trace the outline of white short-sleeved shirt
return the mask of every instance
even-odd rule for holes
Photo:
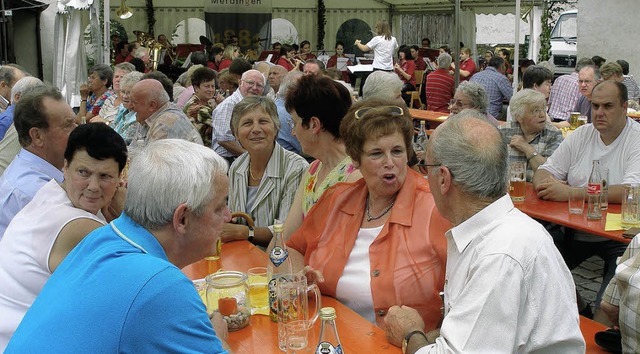
[[[399,47],[395,37],[391,37],[391,39],[387,40],[382,36],[374,36],[366,45],[374,51],[373,69],[389,70],[393,70],[393,58],[395,50]]]
[[[610,145],[605,145],[601,139],[598,131],[590,124],[581,126],[568,136],[540,168],[549,171],[555,178],[565,181],[572,186],[586,186],[592,167],[592,160],[599,160],[601,167],[609,169],[609,185],[640,183],[640,125],[627,117],[626,125],[620,135]]]

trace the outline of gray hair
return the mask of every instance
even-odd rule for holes
[[[507,190],[507,164],[508,158],[507,149],[497,128],[485,120],[463,116],[448,120],[437,128],[428,143],[427,154],[433,159],[433,163],[439,163],[448,168],[451,174],[453,183],[465,193],[479,199],[492,201],[504,196]]]
[[[368,76],[362,89],[362,95],[363,99],[375,98],[386,99],[395,99],[394,93],[401,91],[403,83],[396,74],[382,71],[375,71]]]
[[[446,53],[442,53],[436,58],[437,62],[438,68],[443,69],[447,69],[450,67],[452,60],[451,56],[448,53],[444,52]]]
[[[254,73],[260,74],[260,76],[263,80],[263,85],[266,85],[266,79],[264,75],[259,71],[254,69],[251,69],[246,71],[242,74],[241,79],[243,81],[251,74],[256,74]]]
[[[482,113],[487,113],[488,102],[488,97],[483,86],[475,82],[464,81],[461,82],[456,91],[463,94],[469,98],[471,106]]]
[[[272,99],[261,96],[247,96],[234,106],[232,113],[232,116],[230,124],[233,135],[237,135],[240,119],[249,112],[258,108],[269,115],[276,129],[275,134],[277,135],[281,127],[281,123],[278,114],[277,109]]]
[[[152,142],[135,156],[129,170],[127,195],[124,206],[124,212],[136,222],[148,230],[155,230],[172,223],[173,215],[177,207],[183,203],[198,216],[202,216],[207,205],[215,196],[214,184],[218,175],[223,175],[227,173],[228,167],[227,162],[210,148],[180,139],[163,139]]]
[[[588,68],[592,69],[594,73],[594,81],[598,82],[601,78],[601,74],[600,70],[597,66],[593,65],[585,65],[579,70],[581,71]]]
[[[483,113],[476,109],[468,108],[462,109],[459,113],[450,115],[448,119],[447,120],[457,119],[462,118],[474,118],[478,119],[483,120],[492,124],[487,117],[487,113]]]
[[[185,87],[189,86],[189,76],[187,71],[185,71],[179,76],[175,83],[181,85],[179,86]]]
[[[293,71],[288,72],[282,80],[279,87],[278,94],[279,97],[285,97],[287,91],[292,85],[296,83],[299,78],[303,76],[303,73],[297,70],[293,70]]]
[[[116,65],[115,64],[114,71],[119,70],[124,71],[128,73],[136,71],[136,70],[134,65],[128,62],[123,62]]]
[[[17,102],[14,96],[19,96],[31,89],[45,84],[39,79],[35,77],[27,76],[17,81],[11,90],[11,104],[16,104]]]
[[[523,89],[514,94],[510,102],[509,109],[513,118],[519,122],[527,113],[530,108],[538,106],[544,107],[546,102],[545,95],[539,92],[532,89]]]
[[[0,66],[0,81],[4,82],[8,85],[11,86],[13,82],[15,84],[16,74],[21,71],[21,70],[15,67],[8,65],[3,65],[5,66]]]
[[[139,82],[144,75],[143,73],[137,71],[133,71],[124,75],[121,79],[120,83],[120,87],[127,87],[132,86]]]
[[[107,80],[106,86],[107,88],[111,86],[112,85],[113,75],[113,71],[109,65],[105,64],[98,64],[91,67],[88,71],[88,75],[91,75],[93,73],[97,74],[97,75],[100,79],[101,80]]]

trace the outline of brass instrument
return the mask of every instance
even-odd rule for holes
[[[149,55],[151,67],[150,70],[156,71],[158,66],[161,53],[163,46],[155,40],[154,36],[142,31],[137,30],[132,32],[137,36],[137,40],[141,45],[149,50]]]

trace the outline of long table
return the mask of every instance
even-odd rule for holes
[[[348,353],[382,353],[397,354],[401,353],[401,349],[388,343],[383,330],[372,324],[350,309],[335,299],[327,296],[322,296],[322,305],[336,308],[337,317],[336,324],[344,351]],[[268,316],[258,315],[252,315],[250,321],[250,325],[238,331],[229,333],[229,345],[235,354],[252,354],[256,353],[267,354],[283,353],[278,349],[277,323],[272,323]],[[221,267],[225,270],[233,270],[246,272],[250,267],[267,266],[267,256],[263,251],[246,241],[237,241],[223,244],[221,255]],[[209,274],[209,266],[204,260],[181,269],[192,280],[201,279]],[[319,339],[320,319],[309,333],[309,347],[299,353],[312,353]]]
[[[422,120],[426,122],[426,129],[435,129],[437,126],[446,121],[446,118],[442,117],[448,117],[448,113],[439,112],[431,111],[416,109],[409,109],[410,114],[413,120]]]
[[[401,349],[388,343],[383,330],[370,323],[356,313],[333,298],[326,296],[322,296],[322,306],[330,306],[335,308],[337,313],[336,324],[344,351],[348,353],[362,353],[401,354]],[[229,333],[229,345],[235,354],[282,354],[277,345],[277,325],[266,316],[260,315],[252,315],[250,325],[238,331]],[[251,267],[266,266],[267,256],[263,251],[247,241],[237,241],[223,244],[222,248],[221,265],[222,269],[227,270],[245,271]],[[594,337],[595,333],[607,329],[604,325],[581,316],[580,321],[580,327],[586,342],[586,353],[608,353],[595,344]],[[209,265],[204,260],[181,269],[192,280],[201,279],[209,274]],[[300,353],[313,353],[313,348],[318,341],[320,323],[318,321],[309,335],[309,347]]]
[[[531,183],[527,183],[525,202],[514,203],[517,208],[528,215],[534,218],[558,224],[572,229],[586,232],[620,242],[629,243],[631,239],[623,238],[623,230],[611,231],[605,231],[606,217],[606,213],[621,213],[621,208],[620,204],[609,204],[608,209],[603,211],[602,219],[598,220],[588,220],[586,217],[586,204],[585,209],[582,215],[569,214],[568,209],[568,202],[558,202],[542,200],[537,195]]]

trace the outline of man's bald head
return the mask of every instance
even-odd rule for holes
[[[136,113],[136,120],[142,123],[150,116],[169,102],[169,97],[161,83],[154,79],[146,79],[140,81],[133,86],[131,94],[130,110],[135,111]]]
[[[288,72],[287,69],[282,66],[278,65],[273,65],[270,69],[268,77],[269,85],[273,88],[275,92],[278,92],[280,86],[284,77],[286,76]]]

